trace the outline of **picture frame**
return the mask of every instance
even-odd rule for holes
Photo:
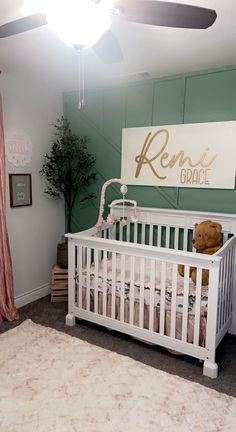
[[[17,207],[28,206],[32,205],[32,189],[31,174],[9,174],[9,181],[10,203],[10,207]]]

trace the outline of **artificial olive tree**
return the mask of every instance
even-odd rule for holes
[[[95,178],[95,172],[90,172],[95,164],[95,159],[87,150],[87,145],[88,139],[84,136],[78,136],[72,132],[69,121],[62,117],[53,124],[54,130],[54,138],[49,152],[44,156],[44,160],[40,172],[41,176],[46,179],[47,185],[45,193],[49,196],[55,199],[64,198],[66,206],[66,210],[67,228],[68,232],[72,232],[71,219],[72,221],[72,213],[75,202],[84,202],[92,198],[95,194],[86,194],[85,189]]]

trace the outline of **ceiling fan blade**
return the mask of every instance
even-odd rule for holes
[[[117,0],[113,9],[111,9],[111,15],[129,21],[146,24],[160,26],[180,28],[205,29],[211,26],[216,19],[217,15],[215,10],[194,6],[186,4],[182,4],[171,2],[147,0]]]
[[[1,26],[0,27],[0,38],[3,38],[18,34],[44,25],[47,24],[46,14],[41,13],[37,13],[37,14],[30,15],[5,24]]]
[[[121,62],[123,59],[123,55],[121,49],[117,40],[111,31],[112,30],[109,30],[103,34],[97,43],[93,47],[93,49],[98,57],[105,63],[108,64],[112,64]]]

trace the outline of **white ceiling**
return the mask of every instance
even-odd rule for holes
[[[236,64],[236,0],[175,0],[176,3],[186,3],[215,9],[217,13],[217,19],[213,26],[206,30],[173,29],[113,20],[112,30],[119,42],[123,53],[124,59],[121,63],[113,65],[104,65],[91,48],[86,50],[85,57],[85,87],[94,87],[122,83],[128,80],[137,80],[136,74],[147,71],[151,77],[162,77],[182,73],[202,70]],[[24,33],[0,40],[0,70],[23,75],[48,82],[59,87],[64,90],[74,90],[77,85],[77,55],[73,48],[66,46],[47,25]],[[22,16],[22,7],[25,0],[0,0],[0,25]]]

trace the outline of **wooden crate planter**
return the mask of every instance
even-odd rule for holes
[[[55,265],[52,270],[51,291],[51,302],[60,302],[67,301],[68,299],[68,269],[63,269],[56,265]]]

